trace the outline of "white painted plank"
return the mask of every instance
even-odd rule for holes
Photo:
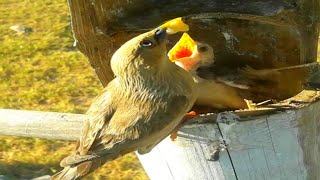
[[[298,127],[299,127],[298,131],[299,135],[297,136],[299,142],[303,149],[303,162],[307,171],[307,179],[320,179],[320,123],[320,100],[318,102],[298,110],[297,113]]]
[[[138,155],[138,156],[144,167],[144,168],[151,180],[161,180],[165,179],[184,180],[213,180],[236,179],[232,168],[228,154],[225,152],[220,152],[220,161],[211,161],[210,159],[212,154],[213,144],[220,141],[220,133],[218,130],[216,125],[212,124],[202,124],[200,125],[191,125],[183,127],[179,132],[177,140],[173,142],[170,138],[167,138],[157,145],[150,153],[143,155]]]
[[[286,179],[290,180],[295,179],[306,179],[307,173],[303,163],[303,151],[297,137],[298,137],[298,129],[296,119],[295,120],[296,114],[293,110],[281,113],[260,117],[253,121],[247,121],[230,125],[219,123],[223,136],[228,144],[228,147],[237,176],[239,180],[253,180]]]

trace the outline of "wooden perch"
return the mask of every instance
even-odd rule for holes
[[[48,112],[32,111],[18,110],[0,109],[0,135],[20,136],[27,137],[45,138],[49,139],[68,140],[78,140],[85,115],[79,114],[62,113]]]

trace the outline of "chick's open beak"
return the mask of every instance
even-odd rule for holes
[[[185,57],[189,57],[193,54],[197,47],[196,42],[186,33],[184,33],[180,39],[175,45],[168,53],[168,56],[171,61],[174,62],[178,60],[183,60],[181,59]]]

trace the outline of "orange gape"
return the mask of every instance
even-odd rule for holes
[[[195,51],[196,45],[195,41],[186,33],[184,33],[181,37],[180,39],[174,47],[168,52],[168,56],[171,61],[174,62],[178,59],[180,59],[186,57],[190,57],[193,53]]]
[[[174,55],[176,59],[179,59],[184,57],[188,57],[192,55],[192,51],[189,49],[180,49],[180,51],[176,52]]]

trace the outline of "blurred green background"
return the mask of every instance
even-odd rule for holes
[[[0,108],[63,112],[76,113],[85,113],[92,99],[103,89],[91,68],[85,57],[73,47],[73,39],[70,24],[70,19],[66,0],[0,0]],[[74,149],[75,142],[57,141],[51,141],[42,139],[9,137],[0,137],[0,175],[4,175],[10,177],[10,179],[19,179],[32,178],[54,173],[61,169],[59,165],[60,160]],[[112,162],[108,163],[95,173],[84,179],[148,179],[135,155],[132,153]],[[32,28],[32,32],[29,33],[19,34],[9,28],[15,25],[21,25]]]

